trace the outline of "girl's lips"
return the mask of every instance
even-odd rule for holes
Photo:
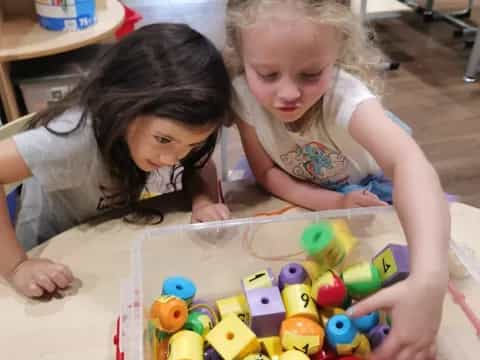
[[[162,164],[158,164],[153,162],[149,160],[147,160],[148,164],[156,168],[159,168],[163,166]]]
[[[293,107],[281,107],[277,108],[281,111],[286,112],[292,112],[298,109],[300,107],[296,106],[291,106]]]

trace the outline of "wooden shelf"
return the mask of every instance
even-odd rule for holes
[[[124,8],[118,0],[96,0],[96,11],[97,23],[89,28],[73,32],[59,32],[46,30],[39,25],[33,7],[33,0],[0,0],[0,96],[9,122],[20,116],[9,72],[9,62],[14,61],[34,58],[61,53],[99,42],[110,37],[123,22],[124,16]]]
[[[106,0],[106,8],[102,9],[97,9],[97,23],[89,28],[80,31],[72,32],[62,32],[48,31],[41,27],[36,19],[29,16],[5,19],[0,29],[0,61],[3,62],[26,59],[55,54],[79,48],[102,40],[109,36],[119,27],[123,20],[124,16],[124,10],[122,5],[116,0]]]

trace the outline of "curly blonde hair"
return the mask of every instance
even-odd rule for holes
[[[240,44],[240,30],[255,23],[268,15],[272,7],[285,4],[293,5],[299,9],[297,16],[301,15],[303,19],[325,25],[333,26],[341,36],[342,41],[336,65],[342,69],[358,78],[375,93],[379,95],[383,92],[383,82],[380,75],[380,66],[384,59],[381,53],[374,44],[372,40],[372,32],[366,28],[358,17],[353,14],[347,5],[350,1],[340,0],[227,0],[226,19],[226,45],[224,51],[225,60],[231,75],[235,76],[243,73],[243,65],[241,61]]]

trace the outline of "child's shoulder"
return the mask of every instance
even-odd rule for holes
[[[358,92],[362,92],[371,93],[371,92],[361,79],[354,75],[340,68],[337,72],[333,90],[337,92],[346,93]]]
[[[76,107],[69,109],[58,115],[48,123],[48,128],[56,132],[63,133],[76,132],[76,130],[80,130],[82,127],[79,126],[81,121],[82,121],[83,111],[80,107]],[[85,123],[86,124],[90,125],[90,122],[87,116]]]

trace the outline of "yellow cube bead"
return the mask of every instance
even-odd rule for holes
[[[242,280],[242,284],[244,291],[261,288],[270,288],[274,286],[274,280],[273,275],[271,269],[266,269],[250,275],[246,277]]]
[[[260,338],[259,340],[262,351],[267,354],[270,358],[281,355],[283,351],[280,338],[279,336],[272,336],[274,337],[270,337]]]
[[[248,304],[244,295],[239,295],[227,298],[217,300],[216,303],[221,319],[223,319],[228,315],[234,314],[235,315],[248,326],[250,325],[250,312]]]
[[[296,350],[291,350],[284,352],[279,358],[279,360],[310,360],[310,359],[307,355],[300,351]]]
[[[223,358],[223,359],[228,360],[240,359],[250,354],[260,352],[260,345],[254,333],[236,316],[230,315],[221,320],[207,335],[206,339]]]

